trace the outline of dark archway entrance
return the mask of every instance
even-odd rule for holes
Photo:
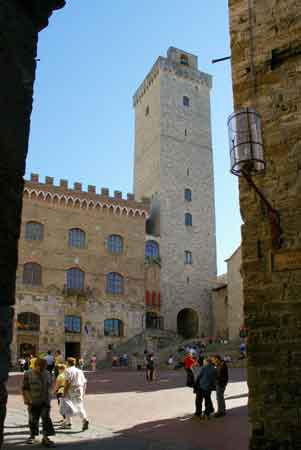
[[[76,358],[77,359],[81,356],[80,349],[80,343],[78,342],[66,342],[65,345],[65,357],[66,359],[70,357]]]
[[[185,338],[189,338],[196,337],[198,334],[199,324],[198,315],[193,309],[187,308],[181,310],[178,314],[177,319],[177,327],[178,333],[184,337]]]

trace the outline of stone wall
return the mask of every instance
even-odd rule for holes
[[[266,209],[244,179],[240,179],[240,206],[244,224],[242,228],[242,268],[246,323],[249,331],[248,342],[248,380],[250,392],[249,411],[251,423],[250,450],[271,450],[277,449],[296,450],[301,448],[300,416],[301,394],[300,386],[301,364],[301,216],[301,115],[300,111],[301,99],[300,69],[301,15],[301,0],[263,0],[257,1],[229,0],[233,87],[235,110],[251,105],[261,114],[266,172],[253,180],[280,215],[282,233],[280,250],[272,247],[271,231]]]

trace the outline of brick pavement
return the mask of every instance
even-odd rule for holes
[[[228,412],[227,417],[204,422],[192,418],[194,407],[194,396],[191,389],[185,387],[185,375],[183,371],[160,372],[157,382],[150,385],[145,383],[144,373],[119,369],[99,371],[95,374],[87,373],[89,382],[86,398],[86,406],[91,424],[90,429],[82,434],[79,420],[75,419],[72,431],[57,429],[55,440],[59,449],[94,450],[99,448],[105,450],[212,450],[248,450],[247,388],[243,369],[232,369],[230,373],[231,381],[226,392]],[[26,411],[19,393],[21,378],[19,374],[11,377],[9,385],[10,392],[8,417],[6,423],[5,447],[9,449],[24,445],[25,440],[28,435]],[[52,405],[52,415],[54,422],[60,418],[55,400]],[[34,445],[37,450],[41,445]]]

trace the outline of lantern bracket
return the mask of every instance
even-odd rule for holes
[[[279,212],[272,207],[270,203],[256,185],[253,180],[250,174],[246,170],[242,170],[241,173],[248,183],[250,187],[252,187],[263,203],[267,209],[268,217],[270,225],[271,234],[272,240],[272,244],[274,248],[280,248],[281,244],[281,238],[282,230],[280,224],[280,217]]]

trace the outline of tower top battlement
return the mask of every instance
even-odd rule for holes
[[[167,60],[176,63],[176,64],[180,64],[193,69],[198,70],[198,58],[197,56],[177,48],[173,47],[169,47],[167,51]]]
[[[159,56],[155,63],[133,96],[133,106],[135,107],[158,76],[160,72],[169,72],[181,78],[187,79],[197,83],[198,84],[205,84],[210,90],[212,86],[212,76],[199,70],[198,69],[198,60],[197,56],[174,47],[169,47],[166,57]]]

